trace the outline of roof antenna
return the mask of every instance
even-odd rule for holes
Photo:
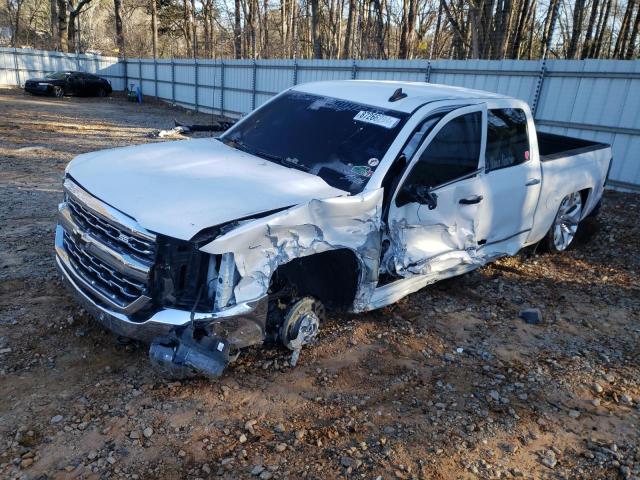
[[[392,95],[388,100],[390,102],[394,102],[402,99],[407,97],[407,94],[402,91],[402,88],[398,88]]]

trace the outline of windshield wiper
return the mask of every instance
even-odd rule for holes
[[[218,138],[222,142],[232,147],[258,157],[278,163],[283,166],[291,168],[295,168],[304,171],[308,171],[311,169],[305,165],[300,164],[291,159],[282,157],[277,155],[262,151],[252,149],[247,145],[241,141],[237,140]]]

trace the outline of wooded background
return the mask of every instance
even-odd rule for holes
[[[172,57],[257,59],[270,58],[379,59],[395,58],[462,59],[616,58],[633,59],[639,56],[640,0],[6,0],[0,11],[0,45],[72,52],[93,52],[107,55],[162,58]]]

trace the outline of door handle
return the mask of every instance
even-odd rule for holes
[[[541,180],[539,179],[532,179],[526,182],[528,183],[525,184],[527,187],[532,186],[539,184],[540,184]]]
[[[459,204],[466,205],[476,204],[480,203],[483,199],[483,196],[479,195],[476,195],[476,196],[465,198],[459,200]]]

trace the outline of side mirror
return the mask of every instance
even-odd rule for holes
[[[437,194],[432,191],[429,187],[420,185],[408,185],[403,188],[404,193],[409,202],[422,204],[427,206],[430,210],[436,209],[437,204]]]

